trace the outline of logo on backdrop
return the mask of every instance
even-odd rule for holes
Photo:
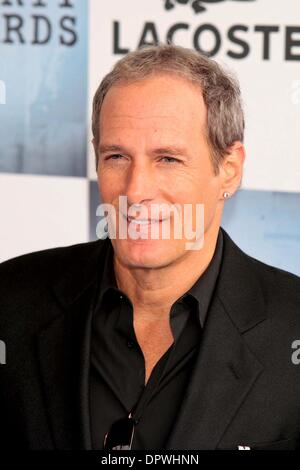
[[[26,1],[0,0],[0,5],[2,9],[0,15],[0,31],[1,29],[0,43],[11,45],[24,45],[31,44],[35,46],[44,46],[55,40],[60,45],[70,47],[75,46],[78,40],[77,23],[77,17],[78,3],[73,0],[56,0],[56,2],[44,0]],[[55,16],[52,10],[54,2],[56,5]]]
[[[271,61],[275,53],[280,53],[283,60],[288,61],[300,61],[299,39],[300,25],[263,24],[241,23],[226,26],[217,22],[201,22],[195,23],[182,19],[165,27],[160,23],[160,13],[157,11],[157,21],[144,18],[140,24],[136,22],[138,30],[130,33],[130,39],[135,34],[135,42],[128,47],[128,38],[124,33],[122,20],[113,20],[113,41],[112,50],[114,55],[124,55],[133,49],[164,42],[177,44],[187,40],[195,50],[212,57],[217,55],[221,52],[232,59],[239,60],[246,58],[254,53],[264,61]],[[214,9],[207,7],[216,4],[220,4],[226,0],[157,0],[157,2],[166,13],[178,6],[186,6],[197,12],[209,12]],[[229,4],[233,8],[235,2],[244,2],[244,6],[248,5],[250,11],[256,0],[227,0],[229,17],[230,13]],[[281,41],[276,48],[274,43],[276,39]],[[244,12],[248,16],[247,7]],[[197,19],[202,17],[198,15]]]
[[[206,4],[216,3],[220,3],[225,1],[227,0],[163,0],[164,2],[164,6],[166,10],[170,10],[174,8],[177,4],[185,5],[189,5],[194,11],[195,13],[199,13],[203,12],[207,10]],[[256,1],[254,0],[231,0],[234,1],[247,2],[252,1]]]

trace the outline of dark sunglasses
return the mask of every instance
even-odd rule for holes
[[[113,423],[109,431],[105,434],[104,441],[104,450],[131,450],[132,443],[134,434],[135,426],[136,421],[132,417],[130,412],[128,417],[119,420]]]

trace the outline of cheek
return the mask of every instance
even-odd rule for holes
[[[210,177],[198,173],[193,175],[186,175],[186,177],[177,179],[175,185],[173,180],[170,185],[170,179],[167,183],[172,190],[173,194],[175,194],[177,199],[183,202],[188,202],[192,203],[199,202],[203,203],[210,200],[214,198],[214,195],[216,191],[216,182]]]
[[[113,196],[112,192],[114,187],[110,182],[108,178],[106,178],[104,174],[100,171],[98,171],[98,186],[101,199],[104,202],[109,202],[112,200]]]
[[[194,204],[193,208],[194,220],[196,220],[196,204],[203,204],[204,215],[205,221],[210,221],[214,215],[218,204],[219,188],[219,183],[218,179],[209,175],[200,175],[199,173],[194,178],[190,178],[186,183],[179,186],[177,184],[175,190],[173,187],[173,192],[175,201],[181,204]]]
[[[97,180],[98,178],[98,185],[101,198],[103,202],[111,202],[115,197],[116,192],[118,191],[118,187],[117,183],[116,178],[113,178],[111,174],[108,172],[103,171],[99,170],[98,173]]]

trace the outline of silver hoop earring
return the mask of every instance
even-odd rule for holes
[[[228,192],[224,192],[223,195],[224,199],[226,199],[230,197],[230,193]]]

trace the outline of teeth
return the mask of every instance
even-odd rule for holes
[[[133,219],[129,219],[130,222],[134,224],[138,224],[145,225],[151,223],[157,222],[159,221],[151,220],[153,221],[149,220],[144,220],[140,219],[138,220]]]
[[[125,219],[127,219],[128,224],[130,222],[137,225],[145,225],[153,223],[158,223],[162,221],[159,219],[136,219],[128,217],[127,217],[124,215],[123,215]]]

